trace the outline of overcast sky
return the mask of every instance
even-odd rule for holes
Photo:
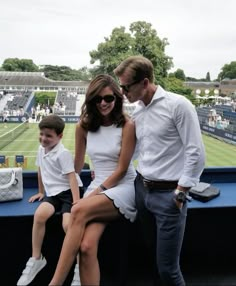
[[[0,66],[6,58],[23,58],[32,59],[36,65],[50,64],[55,65],[65,65],[76,69],[86,66],[90,66],[90,60],[89,51],[96,50],[99,43],[104,42],[104,37],[109,37],[113,29],[124,25],[128,33],[130,24],[137,21],[145,21],[151,23],[160,38],[167,38],[169,43],[166,49],[166,55],[173,57],[174,69],[182,68],[187,76],[199,78],[204,78],[209,70],[212,79],[216,78],[224,65],[236,60],[236,0],[131,0],[25,0],[0,0]]]

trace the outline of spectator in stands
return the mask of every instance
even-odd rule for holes
[[[19,280],[18,279],[17,285],[26,285],[30,284],[41,269],[45,267],[46,261],[41,252],[41,249],[45,233],[45,225],[47,221],[55,212],[60,211],[62,214],[62,225],[65,232],[67,231],[72,202],[76,202],[80,199],[79,184],[82,188],[82,183],[79,177],[75,172],[73,158],[70,152],[65,148],[61,142],[65,125],[64,121],[58,115],[51,115],[44,118],[39,124],[40,131],[39,136],[40,145],[37,156],[36,163],[39,167],[38,172],[38,178],[39,192],[30,198],[28,202],[33,202],[37,200],[42,201],[35,213],[32,234],[32,256],[28,261]],[[75,273],[77,272],[78,266],[76,266]],[[78,285],[78,281],[76,281],[74,285]]]
[[[100,285],[100,273],[97,253],[99,241],[107,223],[123,217],[133,222],[136,217],[136,210],[134,202],[134,185],[135,171],[131,160],[135,144],[135,131],[133,122],[124,115],[123,110],[123,97],[119,88],[112,77],[105,75],[100,75],[90,82],[87,92],[85,102],[82,107],[82,112],[81,119],[76,128],[76,150],[75,161],[76,171],[79,173],[84,163],[85,150],[86,148],[92,162],[95,172],[95,178],[86,191],[84,197],[72,206],[72,214],[68,230],[63,245],[59,261],[53,278],[49,285],[62,285],[78,252],[80,253],[80,273],[82,285]]]
[[[36,111],[34,107],[32,107],[31,110],[31,114],[32,122],[36,122]]]
[[[40,122],[41,116],[40,110],[36,110],[36,122]]]
[[[184,233],[187,211],[188,190],[198,182],[204,167],[204,148],[197,115],[194,107],[189,100],[180,95],[165,91],[161,86],[154,84],[154,69],[152,63],[147,58],[140,56],[134,56],[126,59],[114,70],[115,75],[118,76],[123,93],[131,103],[139,101],[139,105],[133,113],[133,118],[136,128],[136,134],[138,150],[138,157],[137,176],[135,181],[136,201],[139,217],[146,216],[146,213],[152,214],[155,220],[156,236],[156,260],[158,264],[159,274],[163,282],[167,285],[184,286],[185,282],[180,269],[179,260]]]
[[[3,117],[4,127],[7,128],[8,116],[8,111],[4,111],[3,113]]]

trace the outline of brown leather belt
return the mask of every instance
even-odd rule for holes
[[[151,189],[160,189],[164,190],[169,189],[176,189],[178,185],[178,181],[157,181],[149,180],[145,178],[140,174],[138,173],[139,178],[143,181],[144,188],[145,187]]]

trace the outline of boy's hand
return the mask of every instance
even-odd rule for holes
[[[43,199],[44,195],[45,194],[39,193],[35,195],[33,195],[33,196],[29,198],[28,202],[33,202],[37,200],[40,201]]]
[[[78,203],[80,199],[79,199],[75,201],[73,201],[72,206]]]

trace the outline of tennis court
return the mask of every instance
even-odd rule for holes
[[[27,170],[37,170],[37,167],[35,165],[35,160],[38,147],[39,144],[38,139],[38,132],[39,132],[37,123],[30,123],[27,127],[20,130],[19,134],[12,135],[15,131],[17,134],[16,128],[21,124],[9,123],[8,122],[7,127],[3,124],[0,124],[0,151],[0,155],[4,155],[8,158],[10,167],[14,166],[15,159],[15,155],[24,155],[27,159]],[[229,144],[206,135],[203,135],[203,138],[206,151],[206,167],[213,166],[236,166],[236,146]],[[75,134],[75,124],[71,123],[67,123],[65,128],[63,137],[62,141],[65,147],[71,151],[74,155]],[[3,145],[3,141],[7,141],[7,145],[5,147],[1,147]],[[88,162],[88,159],[85,160]],[[13,136],[18,135],[15,137]]]

